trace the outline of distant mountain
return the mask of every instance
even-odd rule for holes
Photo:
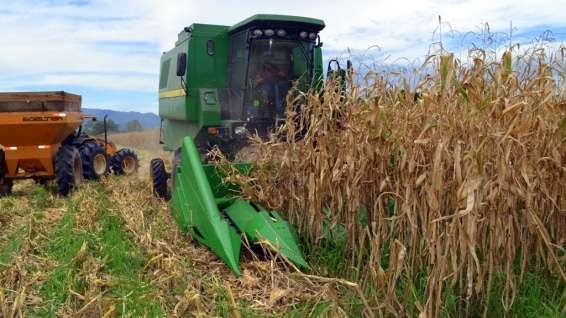
[[[139,121],[144,129],[148,129],[155,128],[160,126],[160,119],[158,115],[151,113],[129,112],[116,111],[112,110],[99,109],[83,108],[83,112],[88,115],[92,115],[96,116],[99,120],[103,120],[104,116],[108,114],[108,119],[112,119],[115,123],[119,125],[120,130],[126,130],[126,123],[130,121],[137,120]]]

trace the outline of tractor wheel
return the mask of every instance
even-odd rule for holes
[[[13,181],[2,178],[0,178],[0,197],[2,197],[10,195],[12,192],[13,185]]]
[[[130,149],[125,148],[119,150],[112,159],[112,169],[115,174],[122,175],[131,175],[138,171],[139,165],[139,161],[137,156],[135,152]]]
[[[104,147],[94,142],[87,142],[81,146],[80,151],[81,158],[82,162],[83,174],[84,178],[90,180],[99,180],[103,176],[107,174],[109,170],[109,165]]]
[[[58,150],[55,161],[55,167],[56,179],[59,193],[65,196],[69,194],[72,190],[76,188],[82,183],[83,177],[82,160],[79,151],[76,147],[68,145],[63,145]]]
[[[163,160],[158,158],[159,159],[152,159],[150,163],[150,175],[152,180],[153,186],[153,193],[158,197],[165,199],[169,199],[168,182],[168,174],[165,167]]]

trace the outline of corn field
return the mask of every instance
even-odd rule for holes
[[[470,62],[466,63],[447,53],[430,57],[423,66],[409,73],[371,72],[360,82],[355,74],[349,74],[347,89],[343,92],[338,81],[321,92],[288,97],[289,114],[283,128],[267,142],[253,137],[257,168],[250,177],[232,175],[231,180],[241,184],[247,197],[284,212],[306,241],[321,246],[344,244],[353,274],[370,297],[366,315],[436,317],[443,316],[448,294],[457,294],[456,306],[461,315],[491,316],[487,305],[492,297],[498,297],[506,313],[512,306],[525,272],[537,269],[558,277],[562,289],[565,281],[566,203],[566,48],[554,51],[535,49],[521,55],[509,50],[497,59],[480,50],[470,52]],[[502,292],[493,295],[495,280],[502,280]]]

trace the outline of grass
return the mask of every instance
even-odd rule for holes
[[[100,235],[101,240],[100,257],[106,260],[105,265],[111,275],[114,282],[110,290],[111,295],[115,298],[120,300],[121,304],[118,308],[118,313],[130,315],[134,317],[139,316],[158,317],[164,314],[155,298],[156,293],[148,279],[144,279],[143,268],[148,260],[142,253],[142,251],[129,240],[122,229],[121,220],[114,216],[112,217],[105,217],[102,221],[102,229]]]
[[[566,301],[566,283],[557,276],[544,271],[526,271],[522,282],[516,287],[517,293],[514,303],[507,314],[511,317],[563,317]],[[307,251],[308,261],[316,271],[332,277],[345,277],[354,281],[358,275],[358,271],[349,267],[344,259],[348,256],[344,247],[328,246],[311,246]],[[426,295],[427,273],[423,271],[412,278],[402,277],[399,287],[396,291],[401,300],[406,289],[410,290],[408,305],[406,309],[409,316],[418,316],[420,305],[416,303]],[[453,290],[447,289],[444,293],[445,303],[441,309],[440,317],[483,317],[483,307],[472,303],[467,303]],[[500,298],[505,288],[505,277],[501,273],[495,279],[491,293],[487,311],[490,317],[504,317],[506,311]],[[340,306],[352,317],[362,316],[363,310],[363,304],[357,296],[349,290],[345,290],[340,301]],[[290,311],[285,316],[290,317],[320,317],[310,315],[311,310],[316,313],[329,307],[329,303],[324,302],[305,303]],[[379,293],[379,291],[366,290],[366,294]],[[518,265],[515,270],[519,274]]]
[[[298,316],[310,312],[324,316],[327,306],[336,307],[336,300],[326,300],[326,292],[338,289],[325,282],[308,282],[299,277],[293,278],[280,266],[267,260],[253,262],[249,256],[242,266],[244,277],[238,279],[209,251],[179,232],[169,212],[167,203],[153,197],[146,176],[123,178],[111,176],[99,183],[86,183],[68,198],[56,196],[53,184],[43,187],[30,182],[18,182],[13,196],[0,199],[1,222],[0,245],[0,317],[55,317],[68,316],[99,317],[106,316],[135,317],[205,316],[230,317],[269,317]],[[282,297],[274,296],[276,292],[285,292]]]
[[[566,284],[556,276],[543,271],[534,271],[530,272],[526,272],[523,282],[517,288],[517,294],[513,305],[508,312],[511,317],[564,317],[564,307],[566,303]],[[505,287],[504,277],[500,275],[495,279],[494,288],[491,294],[488,312],[495,316],[503,316],[505,312],[501,299],[498,296],[502,294]],[[475,316],[480,316],[481,312],[473,312]]]
[[[79,308],[79,304],[74,301],[74,295],[93,295],[93,288],[89,271],[84,266],[100,267],[96,275],[104,277],[112,283],[101,291],[99,295],[111,300],[115,312],[123,316],[140,317],[162,317],[163,313],[158,302],[155,298],[155,291],[145,276],[143,269],[148,260],[141,249],[133,243],[123,228],[121,219],[111,211],[107,194],[102,188],[90,193],[96,195],[97,202],[96,211],[81,211],[72,201],[61,220],[50,235],[41,255],[54,264],[53,269],[47,273],[47,278],[39,288],[39,296],[46,301],[42,307],[31,309],[33,315],[48,317],[55,317],[63,310],[82,310],[86,312],[87,307]],[[79,213],[90,213],[97,221],[98,228],[94,231],[88,228],[80,228],[75,217]],[[94,310],[89,313],[105,314],[105,312]]]
[[[27,234],[28,227],[22,226],[18,228],[17,227],[16,231],[6,236],[6,240],[5,244],[1,246],[0,251],[0,267],[5,266],[10,263],[14,255],[18,253],[21,249],[24,236]]]

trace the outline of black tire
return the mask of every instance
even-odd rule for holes
[[[48,185],[49,181],[48,179],[44,178],[37,178],[33,179],[35,183],[41,186],[47,187],[46,186]]]
[[[153,193],[158,197],[164,199],[169,199],[170,195],[168,189],[168,183],[167,185],[168,178],[168,174],[166,170],[165,165],[162,159],[156,158],[158,159],[152,159],[150,163],[150,175],[152,180],[153,186]]]
[[[139,161],[137,155],[134,151],[130,149],[125,148],[119,150],[112,159],[112,169],[115,174],[120,175],[131,175],[137,172],[139,165]]]
[[[13,181],[2,178],[0,178],[0,197],[2,197],[10,195],[12,192],[13,185]]]
[[[4,177],[6,173],[7,167],[6,169],[5,158],[4,151],[0,149],[0,179],[1,181]]]
[[[4,177],[6,173],[7,168],[6,167],[4,154],[3,150],[0,150],[0,197],[6,196],[11,194],[12,193],[13,181],[11,180],[4,179]]]
[[[104,147],[99,144],[95,142],[85,142],[80,148],[80,152],[82,163],[83,175],[85,179],[92,180],[99,180],[103,176],[107,174],[109,170],[109,164]]]
[[[79,151],[76,147],[69,145],[63,145],[58,150],[55,161],[55,169],[58,192],[62,195],[66,196],[74,189],[75,189],[79,186],[83,179],[82,162]]]

